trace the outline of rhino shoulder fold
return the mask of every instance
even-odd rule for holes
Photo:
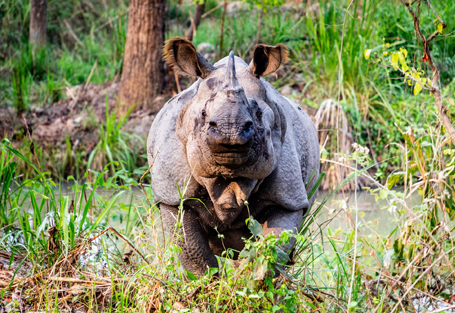
[[[188,184],[187,193],[193,193],[200,187],[195,180],[191,178],[191,171],[188,166],[186,160],[183,150],[183,146],[176,134],[176,123],[179,113],[186,104],[193,99],[197,92],[200,83],[200,79],[188,89],[170,99],[158,114],[153,123],[149,133],[147,145],[148,163],[153,164],[151,169],[152,181],[152,188],[155,196],[154,201],[162,201],[169,205],[176,205],[180,203],[179,190],[183,190]]]
[[[262,199],[274,202],[290,210],[298,210],[302,209],[306,211],[315,199],[308,199],[305,185],[309,183],[310,190],[319,175],[320,166],[319,153],[319,145],[316,128],[307,114],[295,103],[278,93],[269,83],[264,80],[267,92],[267,96],[271,101],[275,102],[285,117],[286,125],[286,133],[284,142],[282,148],[278,165],[274,172],[268,177],[264,181],[260,188],[258,196]],[[309,182],[312,172],[316,173],[316,179],[313,179]]]

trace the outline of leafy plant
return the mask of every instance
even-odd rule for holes
[[[129,108],[127,112],[121,117],[118,106],[112,113],[109,113],[109,104],[106,96],[106,124],[100,125],[99,132],[100,141],[90,154],[87,166],[89,168],[93,166],[96,169],[107,163],[111,164],[111,168],[114,169],[113,162],[117,160],[121,160],[120,166],[125,170],[133,172],[136,167],[138,157],[135,152],[140,149],[132,149],[132,144],[138,146],[144,144],[143,138],[133,134],[130,134],[121,130],[122,126],[128,121],[128,117],[134,107]]]

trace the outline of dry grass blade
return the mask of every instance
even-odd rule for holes
[[[84,280],[68,277],[48,277],[47,280],[52,281],[66,282],[73,283],[83,284],[94,285],[111,285],[111,283],[104,282],[100,281],[92,281]]]

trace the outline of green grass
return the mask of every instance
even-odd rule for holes
[[[0,252],[22,261],[13,263],[11,270],[7,270],[10,280],[0,279],[3,286],[0,305],[59,312],[65,305],[106,312],[141,312],[152,309],[160,311],[179,310],[183,312],[194,310],[213,312],[304,312],[317,309],[323,312],[356,312],[376,310],[382,312],[412,308],[412,298],[421,293],[448,300],[451,291],[442,287],[453,279],[454,248],[453,243],[455,209],[453,191],[455,152],[443,143],[446,138],[430,124],[428,131],[404,132],[405,152],[404,168],[387,178],[387,186],[377,183],[370,191],[379,198],[387,199],[390,207],[397,207],[390,219],[395,219],[398,226],[387,236],[377,236],[381,226],[365,220],[353,202],[332,213],[345,218],[348,226],[343,229],[334,229],[328,224],[316,225],[319,214],[326,214],[324,206],[334,193],[319,199],[306,218],[297,236],[291,265],[275,266],[288,260],[277,247],[290,239],[289,235],[263,237],[254,220],[248,220],[253,236],[246,240],[246,247],[241,254],[240,267],[231,260],[229,251],[219,260],[222,271],[220,279],[212,279],[210,270],[200,279],[181,269],[177,256],[180,250],[175,243],[181,236],[170,238],[162,229],[160,214],[153,202],[153,191],[147,186],[141,192],[137,180],[129,179],[117,163],[107,164],[103,172],[87,171],[85,183],[73,180],[71,187],[56,184],[31,161],[4,140],[0,147],[0,178],[3,183],[0,195]],[[375,164],[360,150],[350,157],[363,167],[345,179],[334,192],[359,175],[369,175],[367,170]],[[16,171],[20,163],[25,163],[35,171],[35,178],[23,180]],[[8,300],[15,289],[20,288],[24,294],[19,301]],[[421,196],[419,205],[411,205],[408,199],[418,192]],[[107,177],[112,164],[121,175]],[[400,181],[406,187],[399,192],[391,188]],[[278,279],[268,275],[267,271],[279,270]],[[434,183],[421,183],[431,177],[439,177]],[[32,269],[23,271],[20,266]],[[404,282],[395,285],[397,279]],[[29,280],[31,274],[37,279]]]

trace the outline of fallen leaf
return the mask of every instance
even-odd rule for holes
[[[422,60],[423,62],[427,62],[429,59],[429,58],[426,52],[425,52],[423,57]]]
[[[179,302],[175,302],[173,306],[174,309],[176,310],[180,310],[185,309],[185,306]]]

